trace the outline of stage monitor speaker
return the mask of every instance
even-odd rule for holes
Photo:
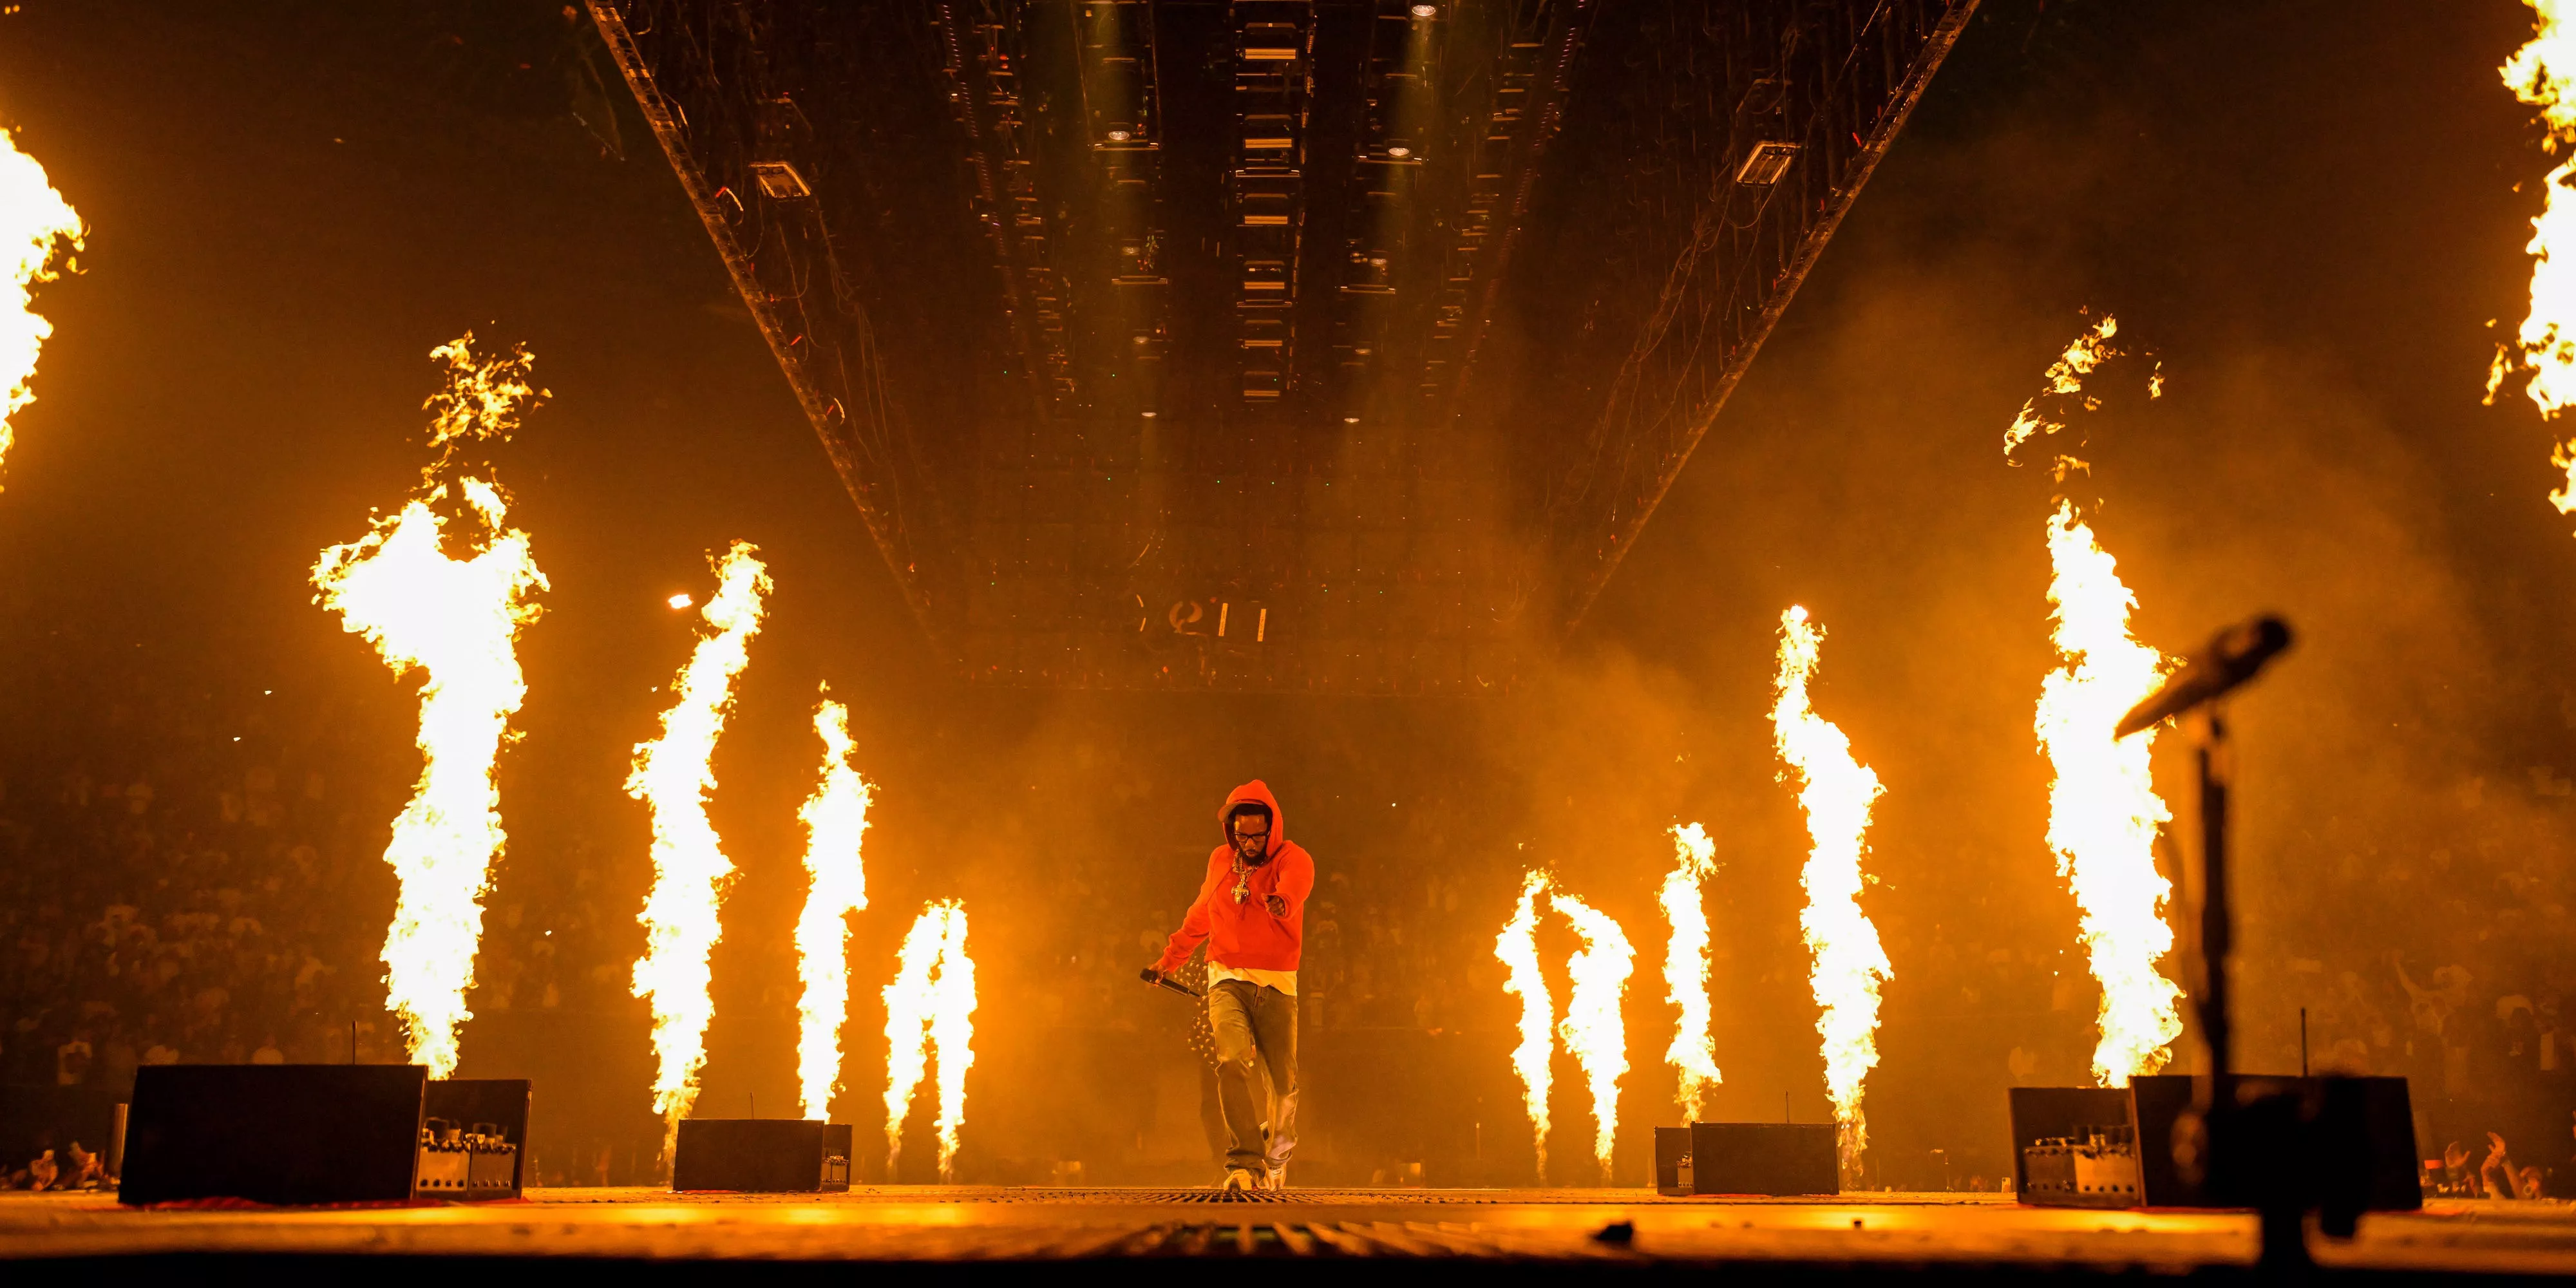
[[[2299,1173],[2320,1204],[2349,1211],[2407,1211],[2421,1208],[2422,1191],[2409,1088],[2404,1077],[2299,1077],[2238,1074],[2223,1079],[2218,1090],[2242,1107],[2267,1102],[2279,1110],[2278,1118],[2252,1117],[2252,1132],[2242,1143],[2213,1142],[2208,1176],[2196,1180],[2180,1173],[2171,1146],[2176,1122],[2194,1105],[2200,1079],[2177,1074],[2133,1077],[2130,1092],[2137,1135],[2145,1200],[2149,1206],[2245,1206],[2285,1176]]]
[[[2015,1191],[2025,1203],[2043,1206],[2133,1208],[2144,1202],[2136,1131],[2127,1089],[2081,1087],[2013,1087],[2008,1092],[2016,1174]]]
[[[119,1200],[129,1205],[224,1198],[283,1205],[404,1202],[413,1197],[427,1070],[408,1065],[158,1065],[138,1069],[130,1114]]]
[[[1691,1193],[1700,1194],[1753,1194],[1773,1196],[1828,1195],[1840,1193],[1836,1127],[1832,1124],[1752,1123],[1695,1123],[1690,1126]]]
[[[425,1089],[415,1193],[419,1197],[481,1201],[522,1197],[533,1084],[526,1079],[450,1079],[429,1081]]]
[[[850,1126],[809,1120],[691,1118],[678,1124],[672,1186],[675,1191],[797,1192],[846,1191],[849,1185]]]
[[[2219,1091],[2247,1110],[2236,1117],[2236,1138],[2208,1142],[2206,1176],[2186,1175],[2173,1156],[2176,1130],[2195,1106],[2199,1087],[2190,1075],[2144,1075],[2132,1079],[2129,1088],[2013,1088],[2009,1092],[2019,1195],[2034,1206],[2117,1207],[2249,1207],[2287,1185],[2332,1212],[2415,1210],[2422,1203],[2407,1082],[2399,1077],[2296,1077],[2238,1074],[2222,1080]]]

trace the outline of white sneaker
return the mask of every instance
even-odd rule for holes
[[[1267,1169],[1262,1180],[1262,1188],[1269,1191],[1280,1191],[1285,1189],[1286,1165],[1282,1164]]]
[[[1234,1168],[1229,1170],[1221,1186],[1222,1190],[1227,1193],[1249,1192],[1261,1188],[1261,1184],[1252,1171],[1244,1168]]]

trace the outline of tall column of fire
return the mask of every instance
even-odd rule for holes
[[[1677,1099],[1687,1122],[1700,1120],[1706,1097],[1722,1083],[1711,1034],[1709,931],[1703,900],[1703,883],[1715,872],[1714,845],[1701,825],[1695,822],[1671,829],[1676,851],[1676,864],[1659,889],[1659,900],[1669,927],[1664,972],[1669,1000],[1677,1012],[1676,1032],[1664,1058],[1678,1073]]]
[[[708,794],[717,786],[711,760],[731,707],[732,685],[747,664],[747,644],[759,630],[769,579],[751,544],[736,540],[715,567],[720,587],[701,609],[705,629],[671,687],[674,703],[663,713],[661,737],[636,747],[626,791],[650,807],[654,880],[639,919],[648,931],[646,951],[634,968],[632,994],[651,1001],[657,1070],[653,1089],[655,1110],[666,1120],[666,1156],[677,1123],[694,1103],[712,1009],[709,957],[721,931],[719,913],[725,880],[732,871],[706,809]]]
[[[964,1080],[973,1062],[971,1016],[976,1007],[974,967],[967,950],[967,917],[960,900],[931,902],[917,918],[899,951],[897,977],[882,993],[887,1008],[888,1072],[885,1100],[889,1179],[894,1176],[900,1155],[902,1133],[917,1087],[936,1062],[938,1165],[943,1183],[952,1179],[965,1103]]]
[[[847,709],[828,698],[817,705],[813,725],[825,748],[819,784],[799,812],[810,836],[806,860],[810,890],[795,933],[801,983],[799,1061],[802,1117],[824,1120],[841,1075],[841,1031],[847,1020],[849,981],[847,953],[848,914],[868,907],[862,848],[871,786],[849,762],[854,747],[847,729]]]
[[[18,411],[35,400],[32,383],[43,342],[52,335],[51,322],[33,310],[32,287],[60,276],[53,266],[59,253],[66,271],[77,271],[76,261],[86,230],[76,211],[52,185],[41,164],[18,148],[10,132],[0,129],[0,273],[5,273],[11,294],[0,294],[0,464],[4,464],[15,437],[10,422]]]
[[[1550,885],[1544,871],[1526,872],[1514,914],[1496,940],[1496,956],[1508,969],[1504,989],[1520,998],[1519,1041],[1513,1052],[1513,1065],[1524,1089],[1525,1109],[1533,1128],[1539,1181],[1545,1184],[1554,1024],[1554,1003],[1540,965],[1535,935],[1538,922],[1538,901]]]
[[[1801,778],[1800,798],[1813,844],[1802,879],[1809,900],[1800,918],[1805,942],[1813,956],[1811,984],[1820,1012],[1817,1024],[1830,1099],[1837,1117],[1842,1165],[1847,1175],[1856,1169],[1867,1143],[1862,1103],[1865,1079],[1878,1060],[1875,1041],[1882,983],[1893,974],[1877,932],[1857,902],[1864,882],[1861,863],[1871,808],[1883,789],[1872,771],[1853,757],[1847,736],[1811,708],[1809,688],[1819,662],[1823,630],[1811,623],[1804,607],[1793,606],[1782,614],[1773,720],[1777,753]]]
[[[2163,913],[2172,885],[2156,868],[2152,845],[2169,812],[2154,790],[2149,766],[2153,729],[2126,740],[2113,737],[2120,718],[2161,684],[2163,657],[2131,636],[2128,620],[2137,603],[2072,497],[2061,494],[2046,527],[2053,577],[2048,591],[2061,666],[2044,678],[2034,720],[2038,740],[2053,768],[2047,841],[2076,897],[2092,973],[2102,988],[2092,1075],[2103,1086],[2126,1086],[2130,1077],[2159,1071],[2181,1031],[2179,988],[2157,970],[2175,939]],[[2051,410],[2052,400],[2075,399],[2087,410],[2097,401],[2083,393],[2084,381],[2105,361],[2119,356],[2116,319],[2108,315],[2073,342],[2049,370],[2045,390],[2026,404],[2007,436],[2007,457],[2036,434],[2054,435],[2066,426]],[[2090,466],[2061,451],[2052,468],[2060,485]]]
[[[2512,343],[2501,346],[2491,370],[2487,394],[2490,403],[2508,376],[2520,370],[2530,373],[2525,392],[2546,419],[2555,420],[2576,398],[2576,190],[2576,155],[2554,166],[2544,179],[2544,210],[2533,222],[2533,235],[2525,248],[2533,259],[2529,310]],[[2528,0],[2536,19],[2535,34],[2500,69],[2504,83],[2522,101],[2540,109],[2544,149],[2556,156],[2576,142],[2576,55],[2576,8],[2561,0]],[[2576,438],[2560,438],[2552,458],[2566,479],[2549,497],[2562,514],[2576,510]]]
[[[521,406],[545,396],[527,383],[528,353],[477,358],[468,335],[432,353],[448,366],[448,385],[425,405],[434,414],[430,443],[440,452],[411,501],[356,542],[325,548],[311,572],[317,603],[342,615],[344,630],[366,637],[396,674],[422,671],[418,741],[424,765],[412,799],[395,819],[385,857],[400,887],[383,951],[389,1007],[405,1024],[411,1059],[442,1079],[453,1073],[478,943],[491,864],[505,842],[492,771],[509,722],[526,696],[514,649],[518,631],[538,615],[530,596],[546,587],[525,532],[507,526],[507,497],[495,483],[466,474],[445,482],[463,444],[509,436]]]
[[[1594,1151],[1602,1184],[1609,1185],[1617,1123],[1618,1080],[1628,1069],[1621,1001],[1633,967],[1633,949],[1617,922],[1562,890],[1549,891],[1550,905],[1572,923],[1583,945],[1568,961],[1569,989],[1565,1014],[1557,1030],[1585,1076],[1592,1101],[1595,1129]]]

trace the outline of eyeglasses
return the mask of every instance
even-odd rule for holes
[[[1257,832],[1240,830],[1236,830],[1231,833],[1234,838],[1240,841],[1257,840],[1265,840],[1270,834],[1267,828]]]

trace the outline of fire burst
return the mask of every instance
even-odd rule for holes
[[[709,954],[720,935],[719,907],[723,883],[732,870],[706,811],[707,794],[717,786],[711,760],[731,705],[731,686],[747,663],[747,644],[760,628],[763,597],[772,585],[752,545],[737,540],[715,567],[720,586],[701,611],[708,628],[672,685],[675,702],[662,716],[662,737],[636,747],[626,791],[650,807],[655,878],[639,920],[648,930],[647,950],[634,969],[632,993],[651,999],[658,1070],[654,1086],[654,1107],[673,1131],[694,1101],[711,1011]]]
[[[847,1017],[848,976],[846,915],[867,908],[862,844],[871,787],[848,762],[854,745],[847,731],[847,708],[827,699],[817,706],[813,727],[825,745],[820,782],[799,813],[810,834],[806,863],[810,878],[809,895],[795,933],[801,981],[799,1066],[803,1118],[825,1119],[841,1068],[840,1034]]]
[[[1538,870],[1526,874],[1515,913],[1496,940],[1496,957],[1507,967],[1505,990],[1521,998],[1520,1041],[1513,1053],[1513,1064],[1523,1084],[1526,1110],[1534,1129],[1538,1178],[1544,1183],[1553,1046],[1554,1004],[1540,966],[1535,936],[1538,920],[1537,901],[1548,889],[1548,877]]]
[[[65,251],[66,268],[76,268],[70,258],[82,249],[85,229],[76,211],[51,184],[41,164],[18,149],[7,130],[0,130],[0,266],[14,286],[14,299],[0,305],[0,400],[0,462],[4,462],[13,441],[10,418],[36,398],[31,386],[43,342],[52,335],[52,325],[32,308],[32,286],[58,277],[51,266],[59,249]]]
[[[2046,528],[2053,573],[2054,641],[2064,666],[2045,677],[2034,720],[2037,736],[2054,769],[2048,842],[2077,897],[2093,973],[2103,989],[2092,1072],[2102,1086],[2124,1086],[2132,1076],[2158,1071],[2170,1058],[2170,1045],[2180,1033],[2179,988],[2158,973],[2156,964],[2173,946],[2173,933],[2161,915],[2171,884],[2156,871],[2152,847],[2158,828],[2171,817],[2152,787],[2149,758],[2154,731],[2122,741],[2112,736],[2120,717],[2160,685],[2163,658],[2130,636],[2129,618],[2137,603],[2073,501],[2062,497]],[[2083,377],[2117,351],[2106,346],[2116,324],[2108,315],[2049,370],[2044,397],[2081,394]],[[2059,479],[2081,464],[2061,455]],[[2037,397],[2014,423],[2016,431],[2032,416]],[[2008,433],[2008,453],[2029,435]]]
[[[2082,380],[2108,358],[2120,354],[2111,342],[2118,332],[2116,318],[2106,314],[2096,325],[2073,341],[2045,374],[2046,388],[2026,403],[2006,431],[2004,450],[2009,461],[2020,446],[2038,433],[2054,434],[2066,427],[2047,410],[2045,401],[2082,393]],[[2082,462],[2060,456],[2058,466],[2061,477],[2068,466],[2081,467]],[[2083,405],[2090,411],[2093,405],[2089,399]]]
[[[1817,1023],[1830,1098],[1842,1129],[1838,1142],[1845,1171],[1856,1168],[1867,1141],[1862,1102],[1865,1078],[1878,1059],[1875,1043],[1881,984],[1893,974],[1875,929],[1857,903],[1863,883],[1861,860],[1871,807],[1883,790],[1873,772],[1853,758],[1847,736],[1811,708],[1809,686],[1819,662],[1822,631],[1795,605],[1783,614],[1773,719],[1777,752],[1802,778],[1800,797],[1813,847],[1802,876],[1809,901],[1800,918],[1806,944],[1814,955],[1811,985],[1821,1012]]]
[[[1703,904],[1702,883],[1715,872],[1714,846],[1697,822],[1671,829],[1676,849],[1676,866],[1662,884],[1659,899],[1670,930],[1664,971],[1668,997],[1679,1013],[1675,1035],[1664,1058],[1679,1071],[1677,1098],[1689,1122],[1699,1120],[1706,1096],[1722,1083],[1711,1036],[1709,935]]]
[[[2179,988],[2157,972],[2156,964],[2172,947],[2174,934],[2161,916],[2171,885],[2155,868],[2152,841],[2170,814],[2152,787],[2149,759],[2153,730],[2121,741],[2112,737],[2119,718],[2161,684],[2162,656],[2129,636],[2129,617],[2136,601],[2070,501],[2062,500],[2047,529],[2054,575],[2048,596],[2055,607],[2055,645],[2067,665],[2045,677],[2036,715],[2036,733],[2054,768],[2048,842],[2077,897],[2093,972],[2103,989],[2093,1075],[2104,1086],[2125,1086],[2131,1076],[2156,1072],[2170,1059],[2170,1045],[2180,1033]]]
[[[359,541],[324,549],[311,573],[319,604],[342,615],[344,629],[367,638],[397,675],[421,669],[419,746],[425,763],[413,798],[395,820],[385,858],[399,880],[397,905],[383,950],[389,1006],[406,1024],[411,1059],[448,1078],[457,1064],[457,1029],[465,1020],[490,866],[505,842],[492,773],[508,721],[524,700],[525,685],[514,651],[516,636],[538,614],[529,597],[548,585],[532,558],[528,534],[507,527],[507,497],[489,481],[464,476],[451,487],[438,479],[462,441],[508,436],[521,404],[543,396],[526,382],[529,354],[476,359],[469,335],[432,353],[449,364],[449,384],[426,405],[437,413],[431,440],[441,457],[425,471],[422,492]],[[442,547],[446,520],[435,507],[453,500],[480,530],[479,550],[460,560]]]
[[[897,978],[882,992],[887,1007],[888,1075],[885,1099],[889,1178],[899,1160],[902,1131],[916,1091],[935,1055],[938,1099],[939,1169],[943,1184],[951,1179],[963,1118],[965,1077],[973,1062],[971,1016],[976,1007],[974,968],[966,949],[967,919],[961,903],[954,899],[929,904],[915,921],[900,950]]]
[[[2576,158],[2556,165],[2546,177],[2544,210],[2533,222],[2534,234],[2525,249],[2534,258],[2529,311],[2512,345],[2501,347],[2489,374],[2488,401],[2515,370],[2529,370],[2526,392],[2545,419],[2553,419],[2576,399],[2576,191]],[[2505,85],[2523,102],[2540,108],[2547,150],[2554,155],[2576,140],[2576,24],[2576,9],[2563,0],[2528,0],[2536,16],[2536,34],[2500,68]],[[2576,438],[2558,443],[2552,459],[2566,474],[2566,482],[2549,497],[2562,513],[2576,511]]]
[[[1595,1154],[1603,1184],[1609,1184],[1617,1118],[1618,1079],[1628,1070],[1621,1002],[1633,965],[1634,952],[1618,923],[1564,891],[1550,891],[1550,905],[1572,922],[1584,945],[1567,963],[1570,982],[1566,1012],[1558,1030],[1585,1076],[1592,1098],[1595,1123]]]

